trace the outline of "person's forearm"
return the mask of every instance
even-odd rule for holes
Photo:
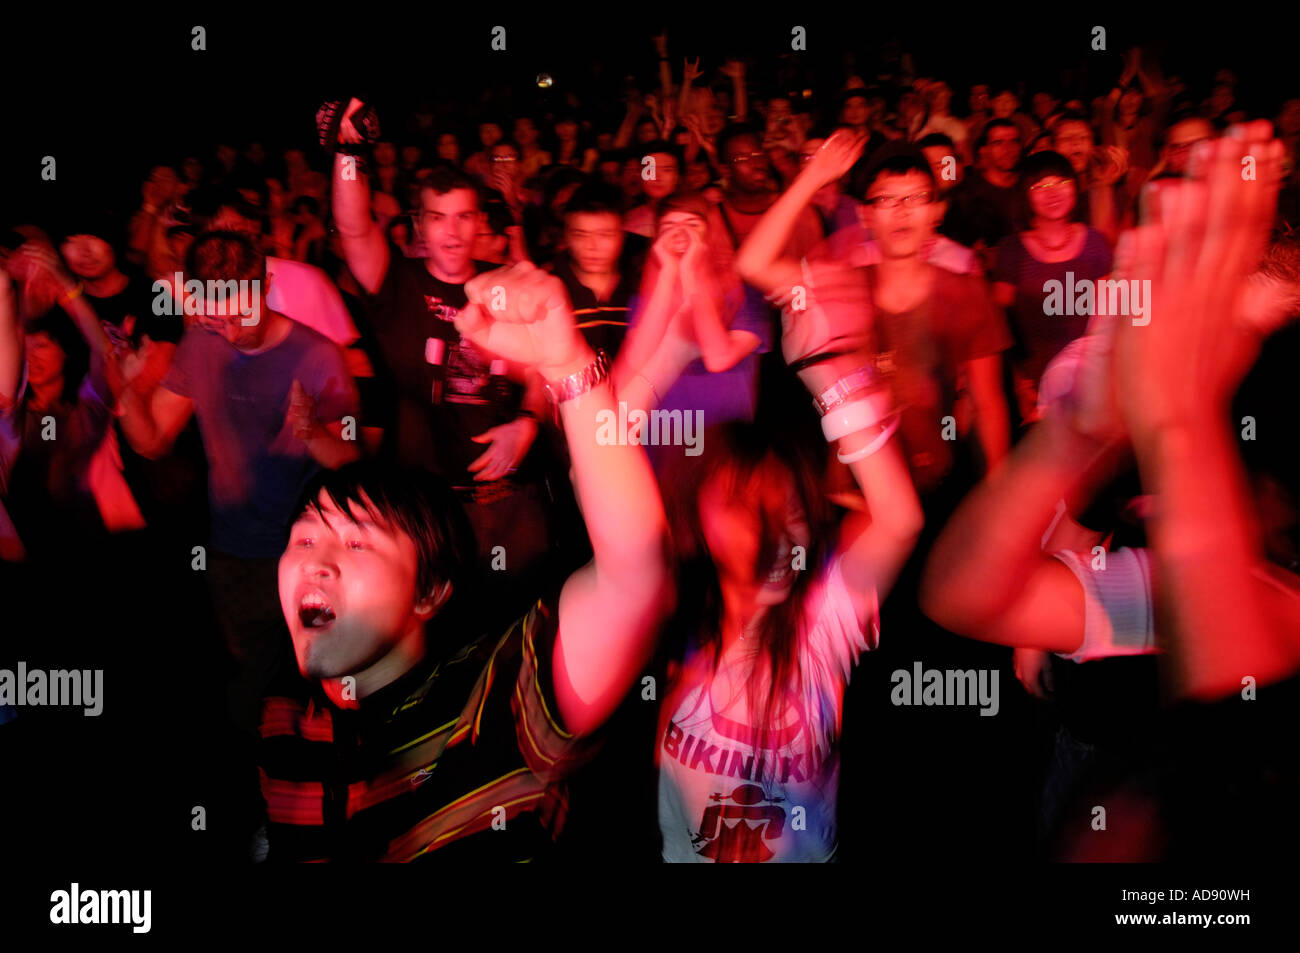
[[[370,192],[367,177],[361,168],[359,159],[339,153],[335,156],[332,189],[332,210],[348,266],[363,288],[373,293],[379,288],[388,265],[386,244],[371,214]]]
[[[93,354],[103,359],[111,352],[112,346],[93,308],[87,300],[86,294],[82,291],[71,297],[66,293],[59,298],[59,303],[80,331]]]
[[[738,71],[732,76],[733,88],[733,100],[735,121],[740,122],[746,121],[747,113],[747,96],[745,78],[743,71]]]
[[[1103,234],[1110,246],[1114,247],[1118,239],[1119,232],[1116,205],[1113,186],[1109,184],[1092,186],[1089,191],[1090,197],[1090,207],[1091,225]]]
[[[617,399],[609,380],[584,394],[559,404],[560,415],[569,451],[575,487],[593,549],[597,574],[614,576],[663,568],[666,521],[656,482],[647,457],[639,446],[600,439],[610,420],[618,418]],[[582,370],[595,359],[591,349],[584,345],[575,359],[566,366],[540,369],[547,379],[555,381]]]
[[[733,331],[726,327],[718,310],[712,287],[702,287],[691,290],[690,301],[693,312],[695,333],[706,369],[715,374],[732,368],[758,346],[759,340],[755,333],[739,330]]]
[[[736,268],[744,280],[766,292],[764,275],[779,259],[790,239],[800,215],[816,193],[818,184],[800,175],[760,219],[736,254]]]
[[[613,376],[617,388],[628,377],[638,372],[658,348],[672,316],[672,301],[678,284],[675,266],[665,266],[661,270],[646,306],[639,316],[635,327],[631,329],[615,363]]]
[[[1062,500],[1074,506],[1087,499],[1106,469],[1097,465],[1104,450],[1095,442],[1074,434],[1064,423],[1050,416],[1032,428],[1008,459],[969,494],[949,520],[932,549],[922,580],[922,604],[934,610],[941,625],[950,612],[976,622],[993,618],[1009,606],[1042,556],[1042,539]]]
[[[1263,684],[1286,674],[1292,660],[1255,590],[1252,570],[1264,562],[1259,531],[1249,503],[1251,492],[1227,423],[1209,414],[1203,420],[1168,427],[1135,442],[1135,452],[1146,489],[1156,494],[1157,504],[1149,525],[1158,581],[1157,594],[1163,615],[1172,625],[1172,642],[1181,677],[1181,688],[1192,697],[1210,699],[1239,691],[1247,675]]]
[[[975,409],[975,430],[987,472],[992,472],[1007,455],[1010,445],[1010,422],[1008,410],[1005,400],[1000,392],[986,395],[976,394],[972,395]]]
[[[158,446],[159,438],[157,426],[153,418],[148,399],[128,387],[118,397],[118,417],[123,432],[130,446],[144,458],[155,459],[163,454]]]

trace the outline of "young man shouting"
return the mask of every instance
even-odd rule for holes
[[[306,689],[266,699],[263,710],[263,776],[270,860],[527,860],[546,848],[564,820],[563,780],[582,754],[581,739],[595,730],[620,703],[651,652],[655,628],[673,602],[665,558],[666,519],[651,469],[640,447],[597,444],[597,415],[615,408],[607,356],[593,354],[577,329],[560,280],[523,263],[474,278],[465,287],[470,303],[456,320],[457,330],[480,346],[538,370],[557,404],[571,452],[573,476],[595,554],[592,562],[569,578],[554,605],[541,601],[503,634],[475,628],[489,607],[472,598],[475,543],[455,496],[432,475],[360,464],[325,476],[309,491],[280,562],[278,591]]]

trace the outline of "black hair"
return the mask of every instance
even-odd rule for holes
[[[59,309],[53,309],[27,323],[23,332],[28,336],[44,333],[60,348],[64,355],[63,384],[60,399],[67,404],[76,404],[81,385],[90,365],[90,351],[78,328],[68,315]],[[27,396],[33,395],[29,388]]]
[[[437,195],[443,195],[456,190],[463,190],[472,192],[475,196],[476,203],[481,204],[480,188],[477,182],[471,178],[465,173],[451,165],[435,165],[420,181],[420,190],[429,189]]]
[[[1004,118],[995,118],[988,121],[982,128],[977,138],[975,145],[975,151],[977,155],[987,144],[991,131],[998,128],[1012,128],[1019,134],[1019,127],[1014,121]]]
[[[190,246],[186,258],[187,277],[201,281],[260,280],[265,279],[265,255],[245,233],[227,230],[212,230],[199,235]]]
[[[493,235],[504,236],[508,234],[508,229],[515,224],[514,216],[508,205],[503,198],[489,198],[484,204],[486,222]]]
[[[638,148],[641,158],[655,154],[664,154],[672,156],[677,162],[679,170],[684,170],[685,165],[684,152],[680,147],[663,139],[656,139],[646,143]]]
[[[1085,114],[1073,110],[1069,110],[1062,113],[1057,121],[1052,128],[1053,141],[1062,125],[1068,122],[1075,122],[1082,123],[1087,126],[1092,132],[1092,125],[1089,119]]]
[[[307,485],[294,512],[294,519],[311,508],[319,510],[325,500],[332,502],[341,513],[353,519],[352,506],[371,511],[394,531],[408,536],[415,545],[417,557],[416,582],[418,598],[434,593],[446,582],[452,583],[452,597],[439,613],[440,619],[456,618],[471,601],[478,579],[477,548],[473,528],[457,496],[445,480],[427,471],[371,459],[355,462],[334,470],[323,470]]]
[[[854,196],[864,201],[872,183],[882,175],[901,175],[914,172],[924,175],[933,188],[937,186],[932,168],[922,152],[913,144],[898,141],[887,144],[876,151],[860,173],[854,176],[853,188]]]
[[[940,147],[948,150],[949,154],[956,155],[956,149],[955,144],[951,138],[943,133],[935,132],[930,133],[923,137],[915,143],[916,147],[922,150],[926,148],[936,147]]]
[[[612,214],[622,218],[622,197],[620,191],[602,182],[587,181],[576,190],[565,207],[564,212],[565,216],[576,214]]]
[[[757,127],[749,123],[733,123],[724,127],[717,136],[716,145],[716,151],[720,161],[726,162],[726,149],[730,142],[744,136],[753,136],[761,146],[763,134]]]
[[[1016,217],[1018,226],[1022,229],[1027,229],[1032,225],[1033,209],[1030,199],[1030,187],[1045,178],[1058,177],[1073,182],[1076,190],[1076,201],[1069,217],[1070,221],[1080,221],[1082,209],[1079,201],[1077,175],[1068,159],[1056,151],[1044,150],[1026,156],[1020,163],[1019,170]]]

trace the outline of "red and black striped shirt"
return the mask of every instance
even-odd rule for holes
[[[261,781],[268,812],[269,861],[301,861],[532,860],[549,848],[562,827],[568,803],[563,781],[588,755],[592,746],[570,735],[561,725],[554,696],[551,666],[559,613],[540,602],[497,640],[486,636],[445,658],[427,659],[396,682],[363,700],[360,709],[341,709],[330,703],[316,682],[299,697],[278,694],[263,701]]]

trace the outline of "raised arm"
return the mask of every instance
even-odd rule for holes
[[[666,558],[667,530],[663,506],[649,462],[639,447],[602,439],[619,412],[607,372],[597,373],[593,354],[578,331],[561,281],[525,263],[477,276],[465,287],[471,303],[456,320],[457,330],[492,353],[536,367],[558,392],[559,408],[571,458],[575,490],[581,503],[594,554],[593,561],[570,577],[564,587],[559,605],[559,631],[554,658],[555,689],[563,723],[573,733],[585,734],[595,730],[616,708],[651,654],[656,628],[672,605],[672,583]],[[504,311],[489,310],[490,290],[498,286],[504,289]]]
[[[771,298],[781,298],[790,294],[792,288],[800,283],[803,272],[799,262],[782,256],[800,216],[820,188],[837,180],[845,174],[861,154],[866,142],[865,137],[856,137],[845,131],[837,131],[823,145],[790,186],[761,218],[737,253],[736,266],[742,278]]]
[[[389,248],[382,232],[372,216],[368,181],[359,159],[339,152],[334,155],[332,190],[332,208],[348,267],[364,289],[373,294],[381,287],[389,265]],[[363,104],[355,98],[348,103],[343,121],[339,125],[339,143],[356,144],[363,141],[348,120]]]
[[[1280,573],[1271,579],[1249,485],[1228,420],[1232,397],[1260,349],[1259,331],[1239,319],[1244,286],[1260,261],[1275,214],[1283,150],[1267,121],[1233,129],[1221,139],[1202,144],[1192,156],[1192,181],[1161,182],[1147,205],[1158,213],[1159,222],[1128,234],[1116,270],[1150,278],[1153,310],[1149,326],[1130,327],[1121,322],[1115,349],[1116,385],[1145,486],[1159,501],[1150,529],[1156,571],[1158,612],[1178,663],[1181,691],[1197,699],[1216,699],[1239,692],[1247,676],[1262,684],[1286,678],[1300,666],[1300,578]],[[1257,161],[1257,177],[1245,180],[1241,172],[1246,155]]]

